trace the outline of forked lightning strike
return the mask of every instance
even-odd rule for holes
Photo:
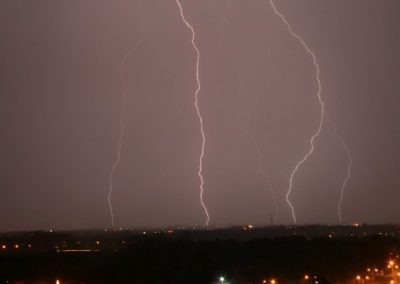
[[[279,11],[274,4],[273,0],[269,0],[275,14],[279,16],[286,26],[287,26],[289,33],[299,41],[306,51],[312,57],[313,63],[315,67],[316,73],[316,79],[318,87],[317,94],[321,110],[321,114],[318,128],[314,135],[311,137],[310,142],[311,148],[302,159],[296,165],[290,176],[289,189],[286,195],[286,200],[290,207],[292,212],[292,216],[295,223],[297,222],[294,207],[290,201],[289,197],[292,191],[293,185],[293,180],[295,176],[301,165],[305,163],[314,150],[314,140],[320,135],[325,118],[333,125],[335,134],[340,143],[345,150],[347,154],[348,159],[347,174],[342,184],[339,201],[337,206],[338,214],[340,222],[342,222],[342,216],[341,207],[344,195],[344,190],[348,181],[350,177],[351,172],[350,172],[353,160],[349,149],[345,143],[343,139],[339,134],[337,130],[336,124],[326,116],[325,109],[325,105],[321,95],[322,89],[320,77],[320,70],[318,62],[315,54],[308,46],[305,42],[298,34],[294,32],[290,24],[283,15]]]
[[[198,105],[199,99],[199,93],[201,89],[201,84],[199,75],[200,53],[195,41],[196,37],[195,31],[193,27],[186,19],[184,15],[183,8],[180,2],[180,0],[176,0],[176,3],[178,6],[181,18],[185,25],[190,30],[192,34],[191,43],[196,54],[195,76],[196,82],[196,88],[194,96],[195,98],[194,104],[196,111],[200,124],[200,129],[202,137],[201,152],[199,159],[199,167],[198,174],[200,181],[200,202],[204,210],[206,217],[206,226],[209,226],[210,216],[208,210],[205,203],[203,199],[204,187],[204,178],[202,173],[203,167],[203,161],[205,149],[206,138],[203,125],[203,119]]]
[[[293,185],[293,180],[297,172],[301,166],[303,164],[307,161],[309,157],[314,151],[314,140],[320,135],[324,121],[325,111],[325,106],[321,94],[322,90],[320,78],[320,70],[318,62],[316,57],[314,53],[300,36],[292,30],[292,28],[290,24],[284,16],[279,11],[274,4],[273,0],[269,0],[275,14],[280,17],[284,24],[287,26],[289,33],[299,41],[306,51],[312,57],[313,63],[315,67],[316,73],[316,79],[318,87],[317,94],[320,106],[321,111],[319,123],[317,131],[313,134],[310,140],[310,149],[303,158],[296,165],[294,169],[291,173],[289,183],[289,189],[286,194],[286,200],[288,204],[291,209],[292,216],[294,223],[297,223],[297,220],[294,207],[289,198],[292,191]]]
[[[124,136],[125,128],[125,124],[124,120],[127,104],[127,92],[128,88],[125,75],[126,62],[129,57],[136,51],[140,43],[140,39],[134,47],[125,54],[122,58],[120,64],[120,69],[123,86],[122,97],[122,103],[120,115],[119,119],[120,129],[120,133],[118,139],[117,154],[113,164],[109,173],[109,187],[107,199],[108,204],[110,213],[111,221],[111,225],[113,229],[115,225],[114,213],[111,199],[113,191],[113,176],[115,171],[119,164],[121,159],[122,143]],[[142,9],[142,5],[140,1],[141,0],[137,0],[137,4],[139,9],[140,24],[139,31],[139,37],[142,32],[144,23]]]

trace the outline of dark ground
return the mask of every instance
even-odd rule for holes
[[[367,267],[384,266],[387,260],[400,246],[400,241],[397,236],[390,233],[369,233],[362,237],[356,232],[362,232],[360,228],[354,228],[354,233],[339,235],[333,227],[309,227],[304,232],[304,228],[285,228],[286,234],[273,237],[258,237],[267,230],[271,233],[271,228],[244,230],[240,228],[211,231],[163,231],[155,233],[142,233],[129,231],[111,232],[40,232],[3,235],[0,239],[8,248],[0,251],[0,283],[20,281],[27,283],[55,283],[55,279],[63,279],[63,283],[203,283],[215,283],[220,275],[224,275],[229,283],[261,283],[262,279],[269,279],[275,277],[282,283],[308,283],[299,281],[305,274],[319,275],[333,283],[345,283]],[[333,231],[334,236],[309,237],[324,231]],[[87,249],[91,252],[69,252],[75,250]],[[300,235],[294,236],[294,232],[302,231]],[[16,243],[20,244],[18,250],[14,247]],[[324,283],[321,277],[319,283]],[[395,231],[397,227],[390,227]]]

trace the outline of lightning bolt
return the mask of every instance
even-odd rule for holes
[[[122,104],[119,119],[120,131],[118,139],[116,155],[115,159],[110,170],[108,178],[109,184],[108,194],[107,199],[110,215],[112,229],[115,225],[115,218],[111,199],[113,191],[113,177],[114,173],[120,162],[121,158],[122,146],[122,142],[124,137],[125,129],[125,124],[124,120],[126,111],[127,103],[127,92],[128,88],[126,80],[125,72],[126,66],[126,62],[129,57],[136,52],[137,49],[141,42],[141,40],[139,40],[132,49],[125,53],[120,62],[120,70],[122,81],[123,86],[122,97]],[[137,4],[139,9],[140,20],[139,35],[142,33],[143,29],[144,21],[143,17],[142,4],[140,0],[137,0]]]
[[[223,41],[225,34],[226,25],[229,13],[231,9],[232,3],[233,0],[228,0],[226,3],[225,7],[225,11],[221,22],[221,29],[219,33],[218,39],[216,40],[216,44],[210,54],[207,61],[212,59],[223,43]]]
[[[338,216],[340,223],[343,223],[342,215],[342,211],[341,209],[344,196],[344,192],[347,184],[351,176],[351,169],[353,162],[353,160],[351,152],[349,148],[344,141],[344,140],[337,130],[337,126],[327,115],[326,117],[327,121],[333,126],[334,132],[337,138],[342,146],[345,150],[348,159],[347,170],[345,178],[342,183],[339,200],[337,206],[337,210]]]
[[[274,219],[278,218],[279,216],[279,209],[278,204],[276,199],[274,190],[272,184],[268,175],[262,164],[262,155],[263,157],[261,150],[257,141],[253,136],[252,139],[257,152],[258,162],[258,169],[264,178],[268,186],[270,193],[275,209],[276,216]]]
[[[296,174],[300,167],[307,161],[314,151],[314,142],[316,138],[320,135],[324,122],[325,110],[325,105],[321,96],[322,88],[320,77],[320,68],[315,54],[304,41],[301,36],[294,32],[290,24],[287,20],[284,15],[279,12],[274,3],[273,0],[269,0],[274,12],[282,21],[286,26],[289,32],[293,37],[297,39],[306,51],[312,58],[313,62],[316,72],[316,79],[318,87],[317,91],[317,95],[320,106],[320,118],[318,127],[316,132],[312,136],[310,140],[310,149],[300,161],[296,165],[294,169],[291,173],[289,183],[289,188],[286,194],[286,200],[291,210],[292,216],[294,223],[297,223],[297,220],[294,207],[292,203],[289,198],[293,188],[293,181]]]
[[[220,43],[222,39],[223,39],[225,31],[228,15],[231,9],[232,3],[233,0],[228,0],[226,4],[226,7],[225,12],[223,16],[221,28],[221,32],[220,41]]]
[[[199,101],[199,93],[201,89],[201,84],[199,75],[200,53],[199,49],[196,44],[195,39],[196,39],[196,35],[195,31],[193,27],[187,20],[184,14],[182,6],[180,0],[176,0],[176,3],[179,9],[180,16],[186,27],[190,30],[192,35],[191,39],[191,43],[196,54],[195,75],[196,83],[196,87],[194,95],[195,100],[194,105],[199,120],[202,139],[201,148],[201,153],[199,159],[199,163],[198,174],[200,181],[200,202],[204,210],[206,217],[206,221],[205,223],[207,227],[209,225],[210,217],[209,213],[203,198],[204,190],[204,178],[202,173],[203,169],[203,160],[205,152],[205,148],[206,138],[204,130],[204,125],[202,116],[198,105]]]

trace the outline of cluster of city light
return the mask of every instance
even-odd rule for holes
[[[400,283],[400,272],[398,262],[397,263],[395,259],[391,259],[387,261],[386,269],[379,269],[375,267],[373,268],[367,268],[365,272],[366,273],[358,274],[355,277],[355,282],[358,283],[362,284],[371,283],[376,283],[376,279],[380,279],[387,282],[382,282],[384,283],[393,284]],[[398,258],[398,256],[395,257]]]
[[[316,276],[311,276],[307,274],[305,274],[302,279],[302,280],[307,282],[308,283],[314,283],[318,284],[318,277]],[[277,278],[271,278],[269,279],[265,278],[260,281],[260,284],[277,284],[282,282],[278,282]],[[219,279],[218,278],[220,284],[230,284],[224,276],[220,276]]]
[[[304,283],[308,283],[319,284],[320,282],[319,277],[317,276],[310,276],[307,274],[305,275],[304,275],[303,279]]]
[[[263,279],[262,282],[264,284],[277,284],[278,283],[276,279],[272,279],[268,280],[267,279]]]
[[[15,249],[17,250],[24,247],[31,248],[33,247],[31,246],[33,245],[29,244],[25,246],[26,245],[21,245],[17,243],[17,244],[10,245],[4,244],[0,245],[1,249],[2,250]]]
[[[396,284],[400,284],[400,274],[399,265],[394,259],[390,259],[387,263],[386,269],[379,269],[375,267],[366,269],[365,273],[361,274],[357,274],[354,279],[354,284],[376,284],[377,278],[380,278],[379,283]],[[320,280],[318,276],[312,276],[308,274],[305,274],[302,279],[301,283],[311,283],[318,284]],[[263,284],[276,284],[281,283],[275,278],[271,278],[269,279],[265,278],[258,283]],[[229,284],[224,276],[219,276],[219,284]],[[395,257],[399,258],[398,256]]]

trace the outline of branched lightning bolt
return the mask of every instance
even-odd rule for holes
[[[203,167],[203,161],[205,150],[206,137],[204,130],[203,119],[198,105],[199,101],[199,93],[201,89],[201,84],[199,75],[200,53],[195,41],[196,37],[195,31],[193,27],[187,20],[184,15],[183,8],[180,2],[180,0],[176,0],[176,3],[178,6],[180,14],[182,20],[186,26],[191,32],[192,36],[191,43],[196,54],[196,64],[195,68],[196,74],[195,73],[196,84],[196,88],[194,96],[195,98],[194,104],[199,121],[200,125],[200,129],[202,137],[201,152],[199,159],[199,165],[198,174],[200,181],[200,202],[204,210],[206,217],[206,226],[209,226],[210,217],[209,213],[205,203],[203,199],[204,187],[204,178],[202,173]]]
[[[291,173],[289,183],[289,188],[286,194],[286,200],[288,204],[291,209],[292,217],[295,224],[297,221],[294,207],[289,198],[292,191],[293,185],[293,180],[297,172],[303,163],[304,164],[308,159],[313,152],[314,150],[314,140],[320,135],[324,121],[325,107],[321,94],[322,90],[320,78],[320,70],[318,62],[315,54],[298,34],[294,32],[290,24],[284,16],[279,11],[274,4],[273,0],[269,0],[275,14],[280,17],[283,22],[287,27],[290,34],[297,39],[304,48],[308,54],[312,57],[313,62],[316,72],[316,79],[318,87],[317,94],[318,99],[320,106],[321,111],[319,123],[317,131],[313,134],[310,140],[310,149],[303,158],[296,165],[294,169]]]
[[[124,119],[126,111],[127,103],[127,92],[128,88],[125,75],[126,62],[129,57],[136,51],[141,42],[140,39],[131,50],[129,50],[122,58],[120,64],[120,70],[122,81],[123,86],[122,97],[122,103],[120,115],[119,119],[120,129],[120,133],[118,139],[116,157],[114,161],[110,170],[108,178],[109,182],[109,187],[107,199],[108,204],[110,213],[111,221],[111,225],[113,229],[115,225],[114,213],[112,204],[111,199],[113,191],[113,177],[114,173],[120,162],[121,158],[122,146],[122,142],[124,137],[125,127]],[[141,1],[137,0],[137,4],[139,9],[140,20],[139,35],[142,33],[144,22]]]
[[[275,209],[276,216],[275,219],[279,217],[279,209],[278,204],[276,199],[274,190],[272,184],[268,175],[262,164],[262,154],[261,150],[257,141],[254,137],[252,137],[257,152],[258,162],[258,168],[259,172],[263,175],[264,178],[267,183],[270,193]]]
[[[337,138],[344,149],[345,149],[348,161],[347,167],[347,171],[345,179],[344,179],[341,187],[339,200],[337,206],[338,217],[341,224],[342,222],[343,224],[342,213],[341,209],[344,196],[344,192],[351,175],[351,169],[353,161],[350,149],[348,147],[345,143],[342,137],[338,132],[336,124],[327,116],[326,117],[328,122],[333,125],[334,132]]]

